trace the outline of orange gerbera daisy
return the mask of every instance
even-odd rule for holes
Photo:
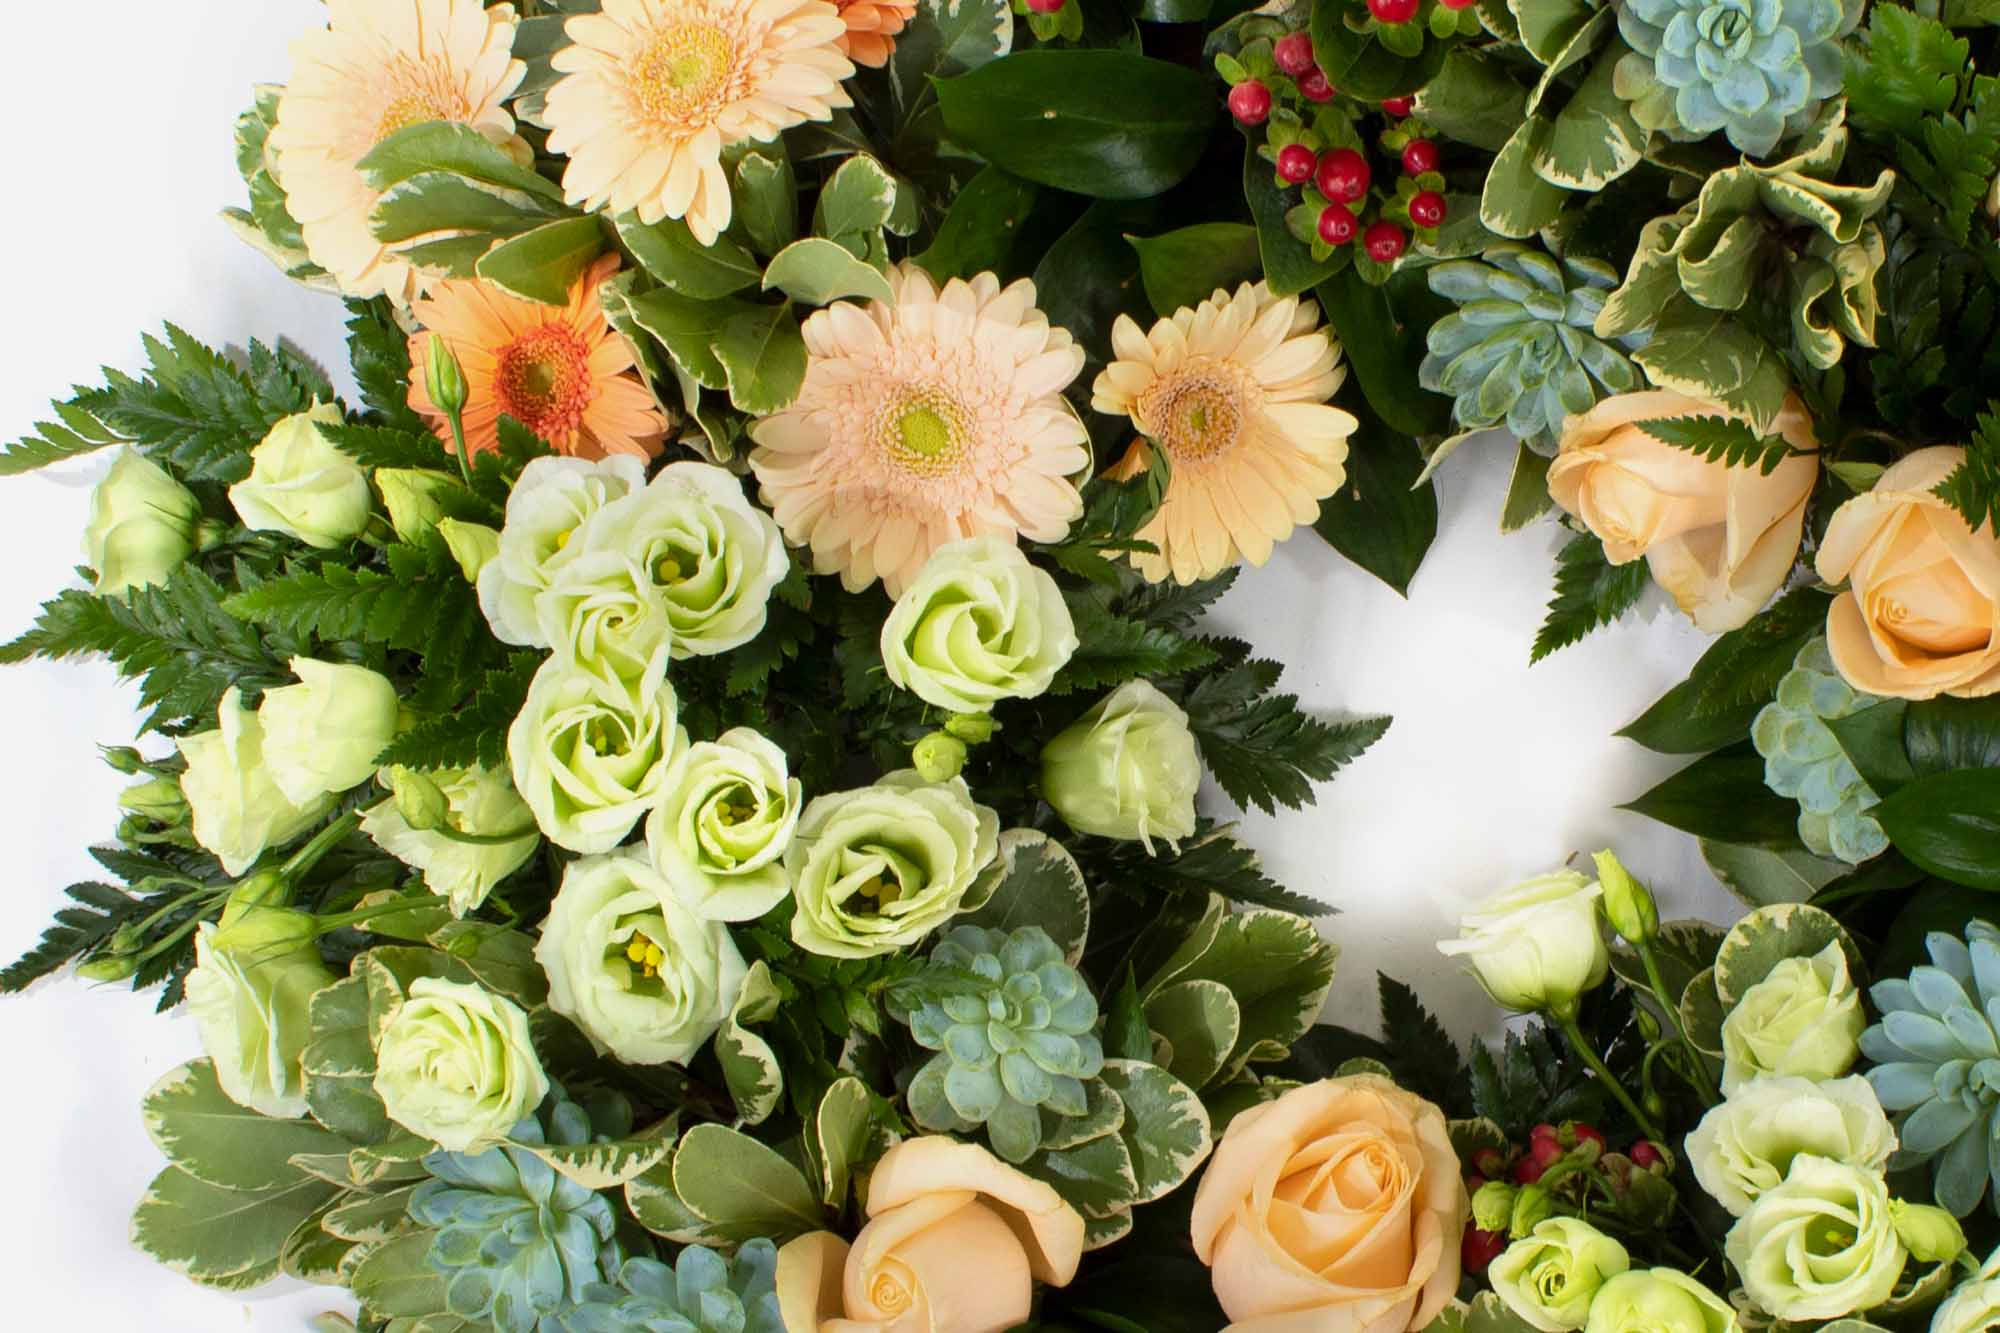
[[[847,29],[839,44],[840,48],[855,64],[875,68],[883,68],[895,46],[895,35],[901,32],[915,13],[917,0],[833,0]]]
[[[444,281],[411,308],[423,329],[409,341],[412,366],[423,367],[430,335],[441,336],[462,366],[469,396],[461,419],[468,449],[474,453],[498,448],[498,419],[504,414],[520,421],[562,453],[593,459],[619,454],[647,457],[658,453],[668,424],[651,391],[639,378],[630,344],[608,325],[598,299],[599,288],[620,266],[616,254],[599,259],[573,288],[566,306],[556,307],[521,299],[483,281]],[[449,422],[429,397],[421,371],[412,376],[408,402],[449,443]]]
[[[1151,582],[1171,577],[1183,584],[1212,577],[1241,559],[1261,566],[1277,542],[1317,516],[1320,503],[1344,481],[1349,436],[1358,424],[1351,414],[1326,404],[1344,378],[1338,343],[1319,325],[1319,311],[1311,301],[1276,297],[1263,281],[1216,293],[1143,331],[1130,317],[1120,316],[1113,327],[1114,360],[1093,384],[1093,407],[1101,413],[1127,415],[1144,436],[1107,475],[1124,478],[1145,470],[1152,446],[1164,449],[1172,468],[1162,508],[1135,536],[1158,550],[1130,556],[1135,568]]]

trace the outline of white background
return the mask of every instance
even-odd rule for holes
[[[1231,593],[1217,619],[1287,665],[1286,686],[1330,714],[1393,713],[1389,736],[1325,790],[1316,809],[1274,820],[1252,814],[1242,828],[1280,882],[1341,907],[1326,928],[1344,949],[1330,1017],[1371,1025],[1376,968],[1410,980],[1461,1034],[1486,1015],[1476,988],[1432,949],[1466,902],[1609,842],[1660,890],[1670,913],[1726,916],[1730,906],[1684,838],[1614,809],[1675,766],[1610,735],[1682,675],[1705,641],[1653,596],[1641,616],[1529,670],[1527,652],[1548,593],[1556,534],[1546,526],[1503,540],[1496,523],[1512,447],[1493,442],[1461,451],[1442,477],[1443,532],[1407,603],[1303,533]],[[182,0],[172,5],[122,1],[18,7],[11,16],[9,209],[0,215],[0,261],[6,275],[0,438],[19,439],[66,385],[97,382],[98,365],[137,369],[140,334],[170,319],[211,344],[287,337],[342,373],[338,303],[292,286],[230,235],[215,210],[240,201],[230,129],[255,84],[287,77],[286,43],[325,14],[317,0]],[[128,1247],[127,1215],[159,1163],[137,1113],[146,1087],[199,1049],[189,1021],[154,1017],[149,999],[64,978],[0,1001],[1,1129],[10,1206],[0,1212],[0,1262],[15,1326],[139,1333],[297,1332],[334,1294],[281,1284],[247,1298],[201,1291]],[[8,871],[0,898],[0,951],[12,957],[34,942],[67,883],[95,875],[84,846],[111,834],[120,779],[96,759],[95,743],[127,744],[135,723],[128,696],[102,663],[16,666],[0,670],[0,709],[9,743],[0,759],[0,798]],[[72,580],[89,488],[101,464],[0,482],[0,637],[26,629],[40,600]]]

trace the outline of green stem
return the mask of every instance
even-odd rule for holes
[[[326,826],[279,867],[278,874],[284,882],[284,892],[288,897],[291,887],[329,852],[360,826],[360,815],[350,810]]]
[[[1574,1013],[1551,1012],[1548,1017],[1555,1023],[1578,1054],[1619,1102],[1634,1122],[1649,1139],[1662,1144],[1667,1142],[1666,1137],[1635,1101],[1590,1045],[1577,1025]]]
[[[362,923],[377,917],[420,909],[435,910],[438,904],[424,899],[400,899],[391,902],[339,914],[317,916],[318,934],[325,934],[344,927]]]
[[[1650,985],[1690,1062],[1690,1077],[1697,1081],[1696,1086],[1708,1106],[1716,1106],[1721,1100],[1721,1094],[1709,1073],[1707,1062],[1692,1042],[1681,1016],[1677,997],[1670,996],[1650,941],[1642,939],[1634,943],[1642,962]]]
[[[463,482],[469,489],[472,485],[472,471],[465,437],[462,425],[462,409],[447,410],[447,417],[455,444],[455,451]]]

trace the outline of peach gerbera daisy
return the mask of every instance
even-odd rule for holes
[[[1107,475],[1127,478],[1146,469],[1152,447],[1163,448],[1172,468],[1164,503],[1136,536],[1158,551],[1129,556],[1142,576],[1157,583],[1170,575],[1182,585],[1216,575],[1240,558],[1261,566],[1277,542],[1316,517],[1320,503],[1344,481],[1348,437],[1358,426],[1355,417],[1326,403],[1344,379],[1338,344],[1318,325],[1319,311],[1312,302],[1274,296],[1264,282],[1218,291],[1194,308],[1183,308],[1145,333],[1130,317],[1120,316],[1113,328],[1114,360],[1093,383],[1094,410],[1129,417],[1144,436]]]
[[[294,74],[280,100],[270,143],[289,209],[301,225],[307,253],[352,297],[384,294],[405,303],[424,289],[426,278],[375,238],[368,222],[378,198],[356,165],[383,139],[419,123],[443,119],[469,125],[499,145],[513,140],[515,124],[503,105],[523,79],[527,66],[511,55],[517,25],[511,4],[484,8],[478,0],[328,0],[329,26],[293,43]]]
[[[556,307],[521,299],[480,280],[443,281],[412,309],[423,330],[410,339],[409,351],[414,368],[408,402],[450,444],[449,423],[428,395],[422,371],[431,334],[442,337],[460,363],[468,390],[462,421],[469,452],[498,449],[498,418],[511,415],[562,453],[593,459],[620,453],[645,457],[658,453],[668,424],[651,391],[638,377],[631,345],[608,324],[598,299],[599,287],[620,267],[617,255],[599,259],[572,289],[566,306]]]
[[[992,273],[935,287],[925,271],[905,262],[888,273],[894,304],[838,302],[809,316],[802,328],[809,359],[801,390],[791,407],[750,426],[756,446],[749,460],[767,503],[792,543],[810,546],[816,571],[839,574],[848,590],[860,590],[879,577],[890,595],[898,595],[939,545],[982,534],[1057,542],[1082,510],[1072,477],[1088,469],[1087,433],[1061,393],[1083,368],[1084,351],[1036,307],[1033,283],[1023,279],[1003,289]]]
[[[792,125],[829,118],[833,109],[852,105],[839,83],[854,72],[839,43],[848,28],[826,0],[604,0],[602,13],[572,16],[564,27],[572,43],[552,57],[563,76],[546,97],[550,151],[570,158],[562,181],[571,205],[637,214],[644,223],[682,217],[701,244],[711,245],[733,216],[729,186],[719,158],[724,147],[746,140],[768,141]]]
[[[875,68],[884,67],[895,46],[895,35],[901,32],[915,13],[917,0],[833,0],[847,29],[840,41],[840,48],[855,64]]]

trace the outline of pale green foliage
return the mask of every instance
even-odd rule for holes
[[[1806,846],[1816,854],[1858,864],[1880,854],[1889,844],[1880,824],[1867,813],[1881,798],[1864,779],[1828,724],[1881,704],[1882,699],[1854,691],[1837,673],[1823,638],[1815,638],[1799,651],[1792,671],[1781,680],[1774,700],[1758,714],[1751,734],[1765,762],[1765,782],[1774,792],[1800,802],[1799,832]]]
[[[745,1242],[730,1261],[702,1245],[683,1248],[672,1266],[643,1257],[628,1259],[616,1275],[616,1282],[588,1286],[581,1303],[555,1317],[553,1333],[727,1333],[785,1333],[775,1286],[777,1251],[770,1239],[758,1238]]]

